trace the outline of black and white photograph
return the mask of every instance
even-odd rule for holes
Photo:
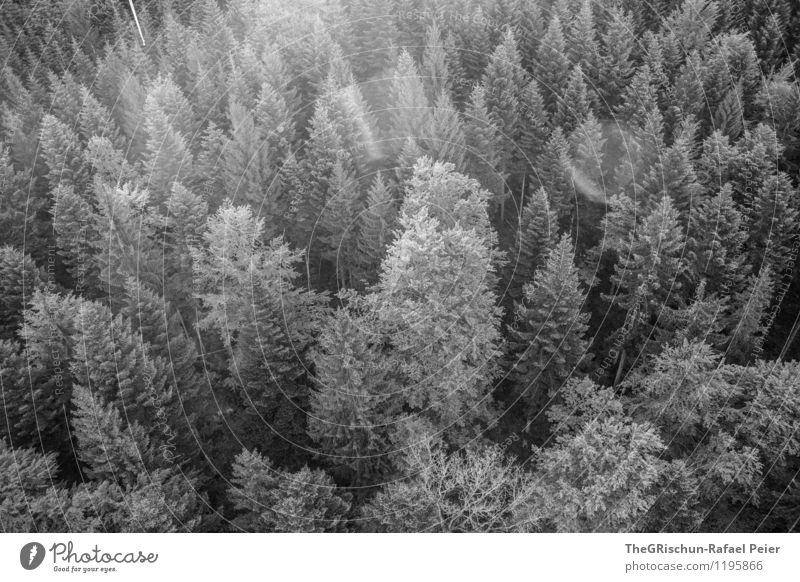
[[[783,0],[0,0],[0,530],[3,534],[322,533],[632,534],[742,534],[756,546],[760,535],[800,532],[800,2]],[[32,535],[19,556],[23,568],[78,554],[64,536],[51,547]],[[2,571],[21,576],[17,545]],[[738,560],[762,559],[746,546]]]

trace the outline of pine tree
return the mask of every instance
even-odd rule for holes
[[[332,479],[324,471],[310,469],[306,466],[296,473],[285,473],[273,467],[271,460],[256,452],[245,450],[234,459],[232,484],[228,492],[235,509],[242,513],[236,520],[236,524],[246,531],[293,532],[330,532],[342,530],[350,507],[350,493],[338,493]]]
[[[564,234],[550,253],[545,264],[539,269],[531,282],[525,283],[523,300],[517,305],[515,323],[510,333],[512,339],[511,372],[517,383],[519,392],[529,416],[536,412],[543,396],[553,396],[587,359],[589,343],[586,338],[589,314],[581,311],[585,296],[574,260],[574,247],[569,235]]]

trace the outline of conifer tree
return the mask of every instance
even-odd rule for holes
[[[187,136],[182,135],[171,123],[169,116],[158,101],[155,92],[151,91],[148,95],[144,109],[144,127],[147,135],[146,148],[146,185],[153,194],[154,202],[158,204],[166,202],[174,182],[183,180],[192,175],[193,156],[186,143]]]
[[[471,169],[471,174],[475,176],[482,185],[494,195],[493,201],[502,201],[505,190],[504,184],[506,177],[502,172],[503,149],[502,144],[502,137],[499,130],[494,124],[488,110],[486,102],[486,88],[480,84],[474,86],[465,114],[466,118],[465,129],[467,148],[466,162]]]
[[[323,256],[335,267],[337,284],[342,288],[351,287],[355,266],[355,253],[358,236],[358,217],[361,211],[360,193],[354,176],[347,171],[341,162],[336,162],[330,182],[326,205],[320,218],[320,241],[324,247]]]
[[[519,166],[526,175],[534,171],[534,162],[544,149],[549,133],[550,121],[537,80],[532,77],[520,95],[520,106],[519,127],[515,135],[515,140],[519,148]]]
[[[536,525],[538,530],[556,532],[601,531],[611,532],[636,531],[640,520],[658,498],[662,475],[666,469],[666,462],[659,459],[665,446],[655,429],[651,425],[616,419],[602,419],[589,422],[577,434],[559,436],[553,446],[537,452],[535,480],[527,511],[528,519]]]
[[[600,56],[596,33],[593,8],[590,0],[585,0],[581,3],[580,8],[566,33],[568,48],[568,56],[571,63],[576,67],[580,67],[586,77],[591,97],[589,101],[595,101],[594,96],[597,90],[599,79]]]
[[[629,14],[617,8],[611,8],[608,15],[606,29],[601,35],[600,42],[599,91],[602,101],[608,111],[613,111],[619,103],[619,99],[634,73],[634,64],[633,59],[635,48],[635,40],[632,33],[634,27]]]
[[[681,215],[684,225],[700,203],[700,195],[702,188],[698,183],[693,164],[693,157],[694,141],[697,127],[691,118],[683,123],[672,145],[665,150],[645,179],[645,186],[646,196],[651,200],[657,200],[663,195],[670,196]]]
[[[24,351],[11,350],[4,356],[10,376],[3,379],[7,410],[9,414],[9,429],[14,435],[13,445],[20,443],[32,446],[42,446],[61,455],[70,455],[70,447],[67,412],[71,396],[72,378],[69,367],[74,353],[75,329],[75,318],[81,302],[73,296],[63,297],[37,290],[24,314],[24,324],[19,337],[24,340]]]
[[[358,236],[356,243],[359,277],[369,283],[374,283],[386,248],[392,242],[397,211],[389,188],[379,172],[375,178],[367,196],[365,207],[358,217]]]
[[[748,237],[744,247],[747,251],[748,261],[755,269],[759,269],[764,262],[769,262],[776,273],[784,273],[791,269],[796,252],[796,242],[800,234],[800,207],[797,200],[798,193],[787,175],[782,172],[776,175],[767,177],[759,190],[755,194],[752,199],[744,202],[749,206],[748,210],[754,214],[748,225]]]
[[[522,211],[516,236],[513,256],[510,257],[509,266],[513,271],[510,277],[509,296],[516,301],[521,301],[523,286],[533,281],[535,273],[545,262],[551,250],[556,245],[558,229],[557,214],[550,206],[550,202],[547,193],[542,187],[535,190]]]
[[[267,140],[268,134],[262,133],[262,127],[256,125],[253,114],[236,101],[232,101],[229,108],[232,132],[232,136],[224,146],[222,159],[225,190],[232,199],[238,203],[249,203],[270,219],[269,221],[272,236],[280,231],[286,210],[281,197],[280,183],[277,174],[277,160]],[[260,120],[265,116],[258,116]]]
[[[431,111],[423,83],[419,76],[414,60],[407,51],[403,51],[399,57],[392,81],[389,135],[398,152],[408,138],[413,138],[419,142],[428,135]]]
[[[52,212],[56,243],[62,263],[72,280],[72,285],[77,293],[93,298],[98,291],[99,273],[94,256],[100,238],[99,229],[99,219],[92,205],[83,197],[76,193],[73,187],[64,185],[55,189],[52,193],[53,201]]]
[[[431,122],[430,134],[427,143],[427,148],[430,155],[434,160],[444,163],[452,163],[457,170],[463,170],[466,146],[466,139],[462,122],[458,112],[451,100],[448,93],[443,91],[436,99]]]
[[[590,112],[590,105],[587,87],[584,78],[583,68],[579,65],[571,70],[563,95],[559,95],[553,120],[554,125],[560,127],[565,134],[569,135],[587,118]]]
[[[707,290],[713,293],[724,289],[734,292],[739,290],[749,270],[743,250],[748,236],[743,229],[743,218],[732,198],[732,189],[727,183],[716,196],[703,199],[697,209],[689,216],[689,232],[687,240],[690,276],[696,281],[705,278]]]
[[[523,2],[519,4],[520,20],[517,28],[517,32],[519,41],[519,47],[523,65],[526,70],[533,75],[535,68],[536,57],[541,42],[545,32],[545,27],[547,23],[542,12],[542,8],[539,3],[529,2]]]
[[[545,149],[536,162],[537,177],[540,185],[549,195],[552,207],[558,215],[559,224],[566,227],[571,224],[574,215],[576,191],[573,186],[570,151],[569,144],[561,128],[557,126],[552,132],[547,142]]]
[[[493,123],[500,132],[503,146],[504,165],[508,167],[513,150],[513,144],[511,139],[515,134],[519,117],[520,101],[521,93],[526,84],[526,74],[521,65],[521,61],[514,34],[509,28],[504,35],[503,39],[492,54],[483,76],[482,84],[485,89],[487,110]]]
[[[328,532],[341,531],[345,523],[345,517],[350,507],[350,493],[338,493],[333,481],[324,471],[310,469],[306,466],[295,473],[286,473],[274,467],[270,459],[255,451],[245,450],[235,458],[233,465],[233,476],[229,494],[237,511],[241,512],[235,523],[247,532]]]
[[[434,20],[428,27],[426,33],[426,39],[422,62],[421,76],[426,89],[426,97],[430,103],[436,102],[440,95],[445,92],[449,93],[451,86],[449,65],[446,51],[438,24]]]
[[[89,182],[88,169],[83,153],[83,149],[77,135],[71,128],[52,115],[46,115],[42,121],[41,138],[41,145],[44,159],[48,169],[48,181],[52,190],[61,185],[73,185],[80,191],[84,190]]]
[[[533,64],[533,77],[538,83],[541,89],[547,109],[551,114],[555,113],[559,96],[563,94],[568,82],[570,64],[566,50],[566,44],[561,21],[558,16],[554,15],[549,22],[545,34],[540,43],[536,55],[536,59]]]
[[[360,311],[361,304],[357,302],[346,310],[338,310],[323,328],[312,356],[315,369],[315,389],[311,394],[308,430],[333,474],[347,483],[364,484],[377,482],[391,470],[392,462],[389,455],[393,447],[391,435],[392,425],[389,421],[398,413],[400,405],[397,380],[393,373],[393,363],[382,354],[382,345],[373,319]]]
[[[359,79],[370,79],[382,73],[390,66],[391,58],[391,48],[398,45],[399,33],[395,24],[390,0],[380,0],[373,2],[366,0],[348,0],[348,6],[349,20],[352,24],[352,35],[354,71]]]
[[[14,244],[27,243],[26,236],[30,237],[31,246],[36,239],[31,234],[36,232],[37,221],[35,220],[38,212],[42,210],[45,205],[47,198],[33,195],[29,188],[31,173],[29,169],[18,171],[14,168],[9,148],[4,143],[0,142],[0,244]]]
[[[664,308],[680,306],[682,280],[686,266],[683,257],[684,232],[678,221],[678,214],[669,197],[664,196],[660,203],[643,221],[633,234],[626,235],[627,240],[624,247],[618,253],[619,260],[615,265],[611,280],[613,286],[612,293],[604,296],[607,301],[611,301],[628,314],[637,314],[637,320],[649,327],[656,321]],[[634,346],[639,333],[649,334],[649,330],[636,329],[627,334],[628,341]]]
[[[485,205],[489,196],[476,182],[454,172],[452,167],[423,159],[418,164],[400,214],[400,233],[388,250],[383,263],[381,277],[372,300],[376,302],[376,316],[382,329],[391,336],[394,348],[391,357],[397,364],[405,386],[406,405],[439,430],[446,430],[449,441],[458,442],[467,426],[485,421],[490,413],[488,389],[499,341],[499,312],[492,286],[499,257],[495,249],[496,235],[489,224]],[[467,320],[455,314],[471,313]]]
[[[773,271],[768,264],[763,264],[757,274],[750,275],[744,289],[733,296],[731,301],[732,307],[727,323],[730,341],[725,350],[728,362],[746,365],[754,355],[754,348],[757,341],[763,342],[764,334],[768,331],[765,326],[765,315],[773,298]]]
[[[26,255],[10,246],[2,246],[0,250],[0,339],[11,339],[17,336],[23,317],[23,311],[32,299],[34,291],[42,285],[40,273],[30,256]]]
[[[537,272],[533,280],[525,285],[522,301],[517,304],[515,323],[510,333],[512,340],[511,370],[527,412],[530,416],[536,411],[543,397],[554,395],[587,358],[588,341],[586,337],[589,315],[581,310],[585,297],[574,261],[574,245],[566,233],[553,248],[545,264]]]

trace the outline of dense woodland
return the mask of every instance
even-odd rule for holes
[[[800,528],[800,342],[795,339],[800,302],[797,254],[800,244],[800,67],[800,4],[792,0],[214,0],[135,1],[144,44],[126,2],[100,0],[4,1],[0,23],[0,530],[4,531],[312,531],[489,532],[664,531],[791,531]]]

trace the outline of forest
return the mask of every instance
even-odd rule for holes
[[[134,0],[133,4],[103,0],[1,1],[0,15],[0,532],[788,532],[800,530],[800,277],[797,263],[800,246],[800,3],[786,0]]]

